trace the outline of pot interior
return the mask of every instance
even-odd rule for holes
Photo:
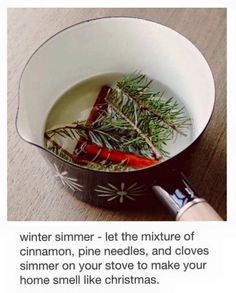
[[[94,76],[104,75],[112,73],[131,73],[137,70],[147,75],[152,79],[165,86],[179,98],[184,105],[192,120],[192,127],[190,139],[180,145],[180,147],[171,155],[175,155],[183,150],[199,136],[206,126],[210,118],[214,104],[214,83],[211,71],[206,61],[200,52],[191,42],[175,31],[167,27],[153,22],[135,18],[115,17],[93,20],[75,25],[60,32],[48,40],[32,55],[23,72],[20,83],[19,94],[19,108],[17,120],[18,131],[22,138],[39,146],[44,146],[43,135],[47,118],[52,107],[63,93],[76,84]]]

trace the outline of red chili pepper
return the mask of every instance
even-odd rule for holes
[[[87,126],[95,121],[99,115],[99,112],[107,107],[107,102],[106,104],[105,97],[107,96],[108,92],[110,89],[110,87],[109,87],[105,85],[104,87],[103,85],[96,99],[92,109],[86,121],[85,126]],[[82,142],[86,141],[85,140],[84,138],[80,138],[75,148],[74,153],[75,154],[77,153],[77,149],[79,149]]]

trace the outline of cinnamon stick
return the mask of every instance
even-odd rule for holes
[[[101,89],[93,106],[93,107],[85,124],[87,126],[95,121],[98,117],[100,112],[107,107],[107,103],[105,100],[105,99],[107,95],[111,89],[109,86],[105,85],[101,87]]]
[[[106,108],[107,106],[107,102],[106,104],[105,98],[110,90],[110,87],[106,85],[104,87],[103,85],[97,97],[90,113],[86,121],[85,126],[89,126],[88,125],[93,123],[98,117],[99,116],[99,112]],[[81,137],[78,142],[75,148],[74,153],[76,154],[77,151],[76,150],[80,148],[81,143],[85,141],[85,139]]]
[[[78,155],[76,156],[75,154],[74,160],[79,157],[84,155],[88,160],[88,158],[93,161],[99,160],[100,161],[111,161],[115,163],[125,162],[127,165],[132,167],[136,169],[145,167],[153,165],[158,163],[159,161],[160,160],[155,160],[142,157],[132,154],[123,152],[118,150],[108,150],[107,148],[101,147],[93,143],[81,142],[79,147],[76,151]]]

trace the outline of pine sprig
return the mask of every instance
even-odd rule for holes
[[[76,122],[69,124],[57,125],[52,128],[46,130],[45,134],[46,134],[51,138],[52,138],[56,135],[57,135],[63,138],[67,138],[69,137],[71,139],[77,140],[81,137],[87,138],[86,135],[86,129],[84,126],[85,123],[83,122]]]
[[[48,137],[53,138],[54,136],[61,137],[64,139],[67,138],[74,140],[78,140],[82,138],[88,141],[88,140],[96,144],[101,147],[105,147],[110,150],[115,149],[120,149],[120,145],[124,143],[124,144],[128,144],[130,138],[129,134],[127,137],[122,129],[125,129],[125,133],[132,129],[128,128],[126,123],[122,121],[112,121],[112,119],[102,113],[96,121],[88,126],[85,122],[75,122],[71,124],[58,125],[46,131],[45,133]],[[120,137],[121,132],[124,134]]]
[[[116,114],[116,120],[124,120],[130,125],[133,132],[136,131],[136,135],[134,135],[135,140],[133,143],[133,147],[136,151],[135,152],[136,154],[140,154],[140,141],[143,147],[145,143],[149,147],[149,152],[145,149],[145,156],[157,159],[163,156],[168,155],[164,148],[165,143],[172,138],[172,133],[171,129],[158,118],[154,117],[150,115],[149,111],[144,110],[132,99],[121,91],[114,88],[110,93],[106,99],[108,104],[113,110]],[[138,141],[137,137],[141,138]],[[136,141],[138,144],[137,146]]]
[[[122,119],[126,121],[142,140],[144,140],[148,146],[149,146],[155,157],[155,159],[159,159],[161,156],[160,152],[159,152],[155,146],[152,141],[153,140],[151,136],[148,137],[143,131],[144,127],[148,132],[148,127],[146,123],[145,119],[141,119],[143,118],[137,115],[141,115],[140,111],[138,111],[138,109],[134,107],[132,112],[129,113],[131,115],[128,115],[128,110],[129,110],[126,103],[122,102],[123,103],[119,105],[119,100],[115,100],[115,96],[113,101],[112,99],[113,95],[111,93],[109,101],[107,97],[107,99],[108,105],[112,107],[112,108]]]
[[[172,131],[172,136],[174,131],[183,135],[187,135],[182,131],[191,124],[190,118],[186,117],[184,107],[179,108],[179,104],[175,101],[173,97],[166,99],[162,97],[164,93],[152,91],[150,88],[152,81],[148,80],[146,76],[142,74],[133,74],[125,77],[122,81],[117,83],[117,88],[119,89],[131,99],[138,104],[142,111],[146,111],[155,118],[157,118],[169,127],[170,127]]]

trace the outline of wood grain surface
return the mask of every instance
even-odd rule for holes
[[[74,198],[52,175],[51,171],[36,147],[31,146],[20,139],[15,129],[15,120],[18,102],[17,93],[20,75],[27,60],[38,46],[52,35],[70,25],[92,18],[117,15],[134,16],[145,18],[169,26],[185,36],[196,45],[206,58],[212,70],[214,76],[216,89],[216,103],[212,118],[206,130],[188,155],[190,159],[181,166],[192,183],[202,197],[206,198],[222,217],[226,220],[226,9],[107,9],[14,9],[8,9],[8,220],[41,221],[54,221],[58,220],[83,221],[93,220],[100,221],[131,221],[148,220],[165,221],[172,220],[165,208],[158,201],[156,207],[145,210],[121,211],[114,211],[93,207]],[[201,87],[198,94],[201,95]]]

